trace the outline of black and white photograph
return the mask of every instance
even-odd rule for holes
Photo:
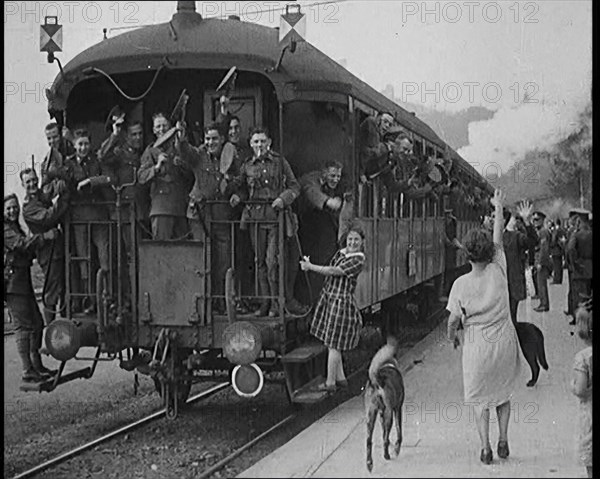
[[[593,253],[592,0],[82,1],[4,1],[4,477],[11,479],[180,479],[328,477],[546,477],[593,478],[592,291]]]

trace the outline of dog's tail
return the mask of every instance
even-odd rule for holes
[[[539,328],[537,332],[539,339],[537,343],[537,349],[538,357],[540,364],[544,370],[548,370],[549,367],[547,363],[545,352],[544,339],[543,334]]]
[[[372,385],[380,389],[383,386],[379,383],[378,376],[378,372],[381,367],[388,361],[394,359],[395,354],[397,347],[391,344],[386,344],[376,353],[371,362],[368,373],[369,379]]]

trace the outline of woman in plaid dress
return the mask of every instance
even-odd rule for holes
[[[356,304],[354,296],[358,276],[364,267],[365,257],[363,251],[364,233],[358,227],[351,227],[346,238],[346,247],[338,251],[333,258],[329,266],[322,266],[311,264],[309,258],[305,257],[300,263],[303,270],[323,274],[326,278],[314,315],[310,328],[310,333],[322,341],[328,348],[328,369],[326,381],[318,386],[318,390],[333,392],[339,387],[347,387],[347,381],[343,370],[342,357],[342,351],[353,349],[357,346],[359,339],[359,332],[362,326],[361,316]]]

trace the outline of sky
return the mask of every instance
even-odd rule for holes
[[[307,19],[306,39],[379,91],[392,85],[396,99],[454,113],[472,106],[483,106],[497,112],[490,121],[470,123],[469,128],[470,145],[458,151],[468,160],[481,165],[493,161],[505,172],[515,159],[536,146],[548,147],[568,135],[576,126],[577,115],[591,98],[592,44],[592,3],[588,0],[498,1],[382,1],[372,0],[333,2],[313,1],[300,2]],[[39,164],[47,149],[43,129],[49,120],[44,92],[58,74],[58,64],[49,64],[40,49],[40,27],[45,17],[55,15],[63,28],[63,52],[57,54],[63,65],[83,50],[102,40],[105,27],[110,38],[129,28],[168,21],[176,9],[176,2],[9,2],[4,2],[4,190],[23,193],[18,180],[18,171],[30,163],[32,153]],[[240,15],[242,20],[278,27],[285,2],[198,2],[195,9],[205,17]]]

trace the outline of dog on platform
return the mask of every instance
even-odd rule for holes
[[[548,370],[548,365],[546,359],[544,344],[544,336],[541,330],[533,324],[528,322],[516,322],[516,329],[517,335],[523,354],[531,369],[532,377],[527,383],[528,388],[534,386],[537,382],[540,370],[540,365],[546,370]]]
[[[387,343],[376,353],[371,362],[369,369],[367,382],[365,388],[364,400],[367,425],[367,439],[366,444],[367,448],[366,463],[367,469],[371,472],[373,467],[372,452],[372,437],[374,427],[378,414],[381,418],[384,443],[384,456],[385,460],[390,460],[389,447],[389,438],[394,419],[396,423],[397,437],[395,448],[395,456],[399,454],[402,441],[402,410],[405,394],[402,374],[395,356],[398,346],[397,340],[392,337],[388,337]]]

